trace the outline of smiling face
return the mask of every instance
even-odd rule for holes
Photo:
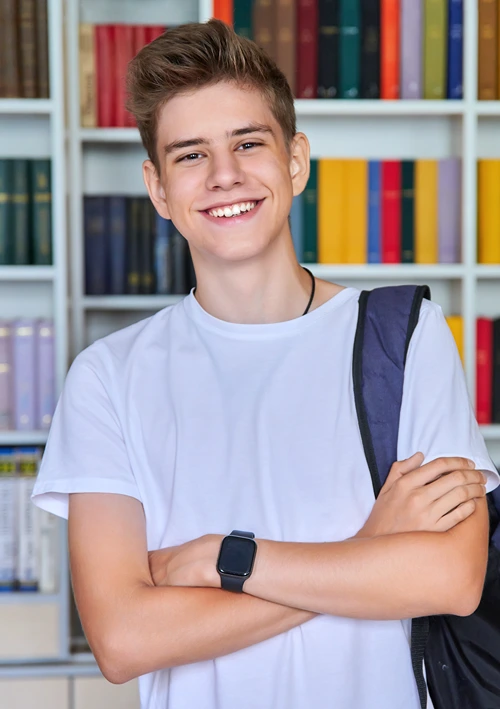
[[[159,180],[150,160],[144,163],[144,176],[152,201],[160,214],[173,222],[189,243],[195,264],[200,259],[213,259],[234,262],[259,257],[278,239],[291,241],[288,220],[293,196],[302,192],[309,176],[309,144],[304,134],[297,132],[287,153],[282,130],[260,92],[224,82],[172,98],[160,113],[158,122],[157,147],[161,176]],[[225,207],[224,215],[236,212],[236,216],[218,216]]]

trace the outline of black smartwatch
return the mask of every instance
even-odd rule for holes
[[[222,589],[239,593],[243,592],[243,584],[252,572],[257,549],[257,545],[254,533],[234,530],[222,540],[217,563],[217,570],[221,578],[221,585]]]

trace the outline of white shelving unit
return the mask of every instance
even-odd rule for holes
[[[56,393],[61,391],[68,366],[67,252],[66,195],[66,172],[63,58],[63,39],[61,30],[63,14],[62,0],[48,0],[49,61],[51,99],[0,99],[0,158],[49,158],[51,162],[52,184],[52,236],[53,266],[0,266],[0,310],[2,318],[29,317],[53,318],[55,327]],[[0,593],[0,624],[4,641],[0,643],[0,664],[3,675],[17,672],[20,668],[46,662],[63,662],[69,659],[68,584],[68,559],[66,539],[66,523],[59,521],[60,536],[59,585],[57,594],[27,593]],[[1,431],[0,446],[43,445],[47,439],[47,432]]]

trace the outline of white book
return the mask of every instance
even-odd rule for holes
[[[37,448],[17,448],[17,457],[18,476],[17,480],[18,490],[18,513],[17,526],[18,536],[17,569],[16,575],[20,591],[36,591],[38,587],[38,573],[39,541],[36,534],[35,507],[31,501],[31,497],[36,478],[40,454]]]
[[[58,593],[59,581],[58,571],[59,567],[59,555],[60,551],[59,542],[59,518],[52,514],[35,506],[37,537],[39,541],[38,571],[39,573],[38,588],[41,593],[50,594]]]
[[[0,452],[0,591],[12,591],[15,585],[16,575],[16,561],[17,551],[16,547],[17,535],[16,523],[17,501],[17,481],[15,475],[15,461],[13,449],[3,448]]]

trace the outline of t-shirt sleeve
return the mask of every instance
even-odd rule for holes
[[[69,493],[88,492],[115,493],[127,495],[141,500],[137,484],[132,471],[117,414],[106,387],[96,369],[96,364],[83,351],[74,361],[69,371],[55,411],[46,446],[31,498],[35,505],[56,515],[68,518]]]
[[[424,453],[423,465],[439,457],[459,456],[474,460],[477,469],[483,470],[488,477],[487,488],[488,493],[497,487],[500,479],[496,467],[490,457],[473,410],[459,353],[453,336],[439,305],[425,300],[409,346],[406,361],[398,444],[398,460],[406,459],[418,451]]]

